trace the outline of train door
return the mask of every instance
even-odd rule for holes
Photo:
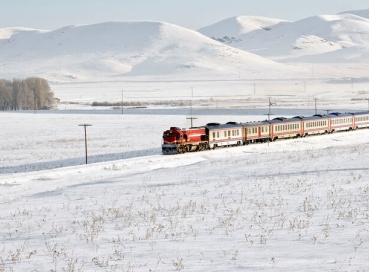
[[[304,122],[300,122],[300,135],[303,136],[304,136],[305,130],[304,125],[306,124]]]
[[[271,123],[269,127],[269,135],[270,139],[272,139],[273,141],[274,135],[274,127]]]
[[[355,123],[356,119],[355,116],[350,117],[352,118],[352,129],[354,130],[356,127],[356,121]]]
[[[258,138],[260,138],[261,134],[261,127],[256,128],[258,129]]]

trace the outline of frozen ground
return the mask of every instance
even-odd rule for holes
[[[369,263],[368,251],[369,233],[368,139],[369,130],[364,130],[247,146],[173,156],[163,156],[160,152],[162,132],[171,126],[190,127],[189,116],[196,116],[195,126],[212,122],[265,120],[270,100],[272,116],[312,115],[316,112],[367,110],[369,98],[366,30],[354,35],[364,42],[364,48],[322,54],[311,57],[309,49],[299,63],[277,63],[218,43],[193,32],[163,23],[142,23],[111,23],[80,27],[69,27],[45,33],[32,30],[10,29],[1,32],[2,46],[0,67],[3,79],[33,75],[49,78],[52,90],[61,102],[54,111],[0,112],[0,271],[301,271],[366,271]],[[147,108],[119,108],[90,106],[92,102],[122,102],[147,102]],[[90,42],[105,33],[106,27],[118,31],[127,25],[135,37],[127,41],[126,35],[118,37],[114,34],[95,43]],[[89,165],[85,165],[84,133],[80,124],[92,124],[87,129]],[[326,49],[324,41],[311,37],[307,40],[318,53]],[[283,46],[290,49],[291,43],[283,42]],[[303,21],[311,27],[311,19]],[[264,48],[264,40],[256,46]],[[152,43],[149,34],[158,42]],[[161,31],[155,34],[152,29]]]
[[[247,146],[173,156],[160,155],[161,132],[172,125],[188,127],[189,109],[128,109],[123,114],[119,111],[54,112],[0,113],[2,122],[1,138],[0,213],[0,269],[7,271],[200,271],[208,270],[213,271],[310,271],[365,270],[369,261],[367,253],[368,242],[369,200],[368,178],[369,130],[364,130]],[[265,119],[265,109],[250,109],[245,116],[241,110],[194,109],[199,123],[218,121],[247,121]],[[93,124],[87,129],[90,165],[84,165],[84,144],[82,123]],[[293,115],[295,109],[275,109],[281,115]],[[307,116],[313,108],[297,110]]]

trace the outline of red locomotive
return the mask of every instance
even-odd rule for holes
[[[166,130],[163,135],[162,153],[167,155],[172,154],[179,154],[191,151],[200,151],[208,149],[208,138],[206,134],[206,130],[205,127],[192,128],[186,129],[181,129],[177,127],[171,127],[170,130]]]

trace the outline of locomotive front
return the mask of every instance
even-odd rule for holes
[[[168,130],[164,131],[163,135],[162,152],[165,155],[177,154],[179,153],[179,149],[180,139],[182,132],[179,128],[175,127],[171,127],[170,130]]]
[[[206,134],[206,130],[205,127],[199,127],[186,129],[182,129],[175,127],[171,127],[170,130],[166,130],[163,134],[162,152],[164,155],[177,154],[182,154],[186,152],[196,151],[200,151],[208,149],[208,138]]]

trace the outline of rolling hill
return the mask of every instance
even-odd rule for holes
[[[285,66],[239,49],[215,41],[197,32],[168,23],[145,21],[134,21],[130,22],[109,22],[90,25],[70,26],[51,31],[20,28],[0,29],[0,66],[0,72],[6,77],[41,76],[50,80],[59,81],[91,81],[99,79],[110,80],[118,78],[135,77],[153,77],[164,76],[170,78],[185,78],[190,76],[195,78],[218,77],[237,77],[241,66],[250,77],[261,78],[265,76],[265,70],[270,71],[267,76],[276,77],[283,77],[295,72]]]
[[[364,57],[368,54],[369,40],[369,10],[362,10],[358,11],[346,12],[336,15],[323,15],[310,17],[294,22],[289,22],[281,20],[258,17],[234,17],[204,28],[198,31],[221,42],[227,34],[233,38],[223,42],[231,45],[237,48],[257,54],[264,57],[279,61],[289,61],[304,62],[308,61],[317,62],[362,62]],[[241,31],[248,28],[251,31]],[[313,58],[310,56],[318,56]]]

